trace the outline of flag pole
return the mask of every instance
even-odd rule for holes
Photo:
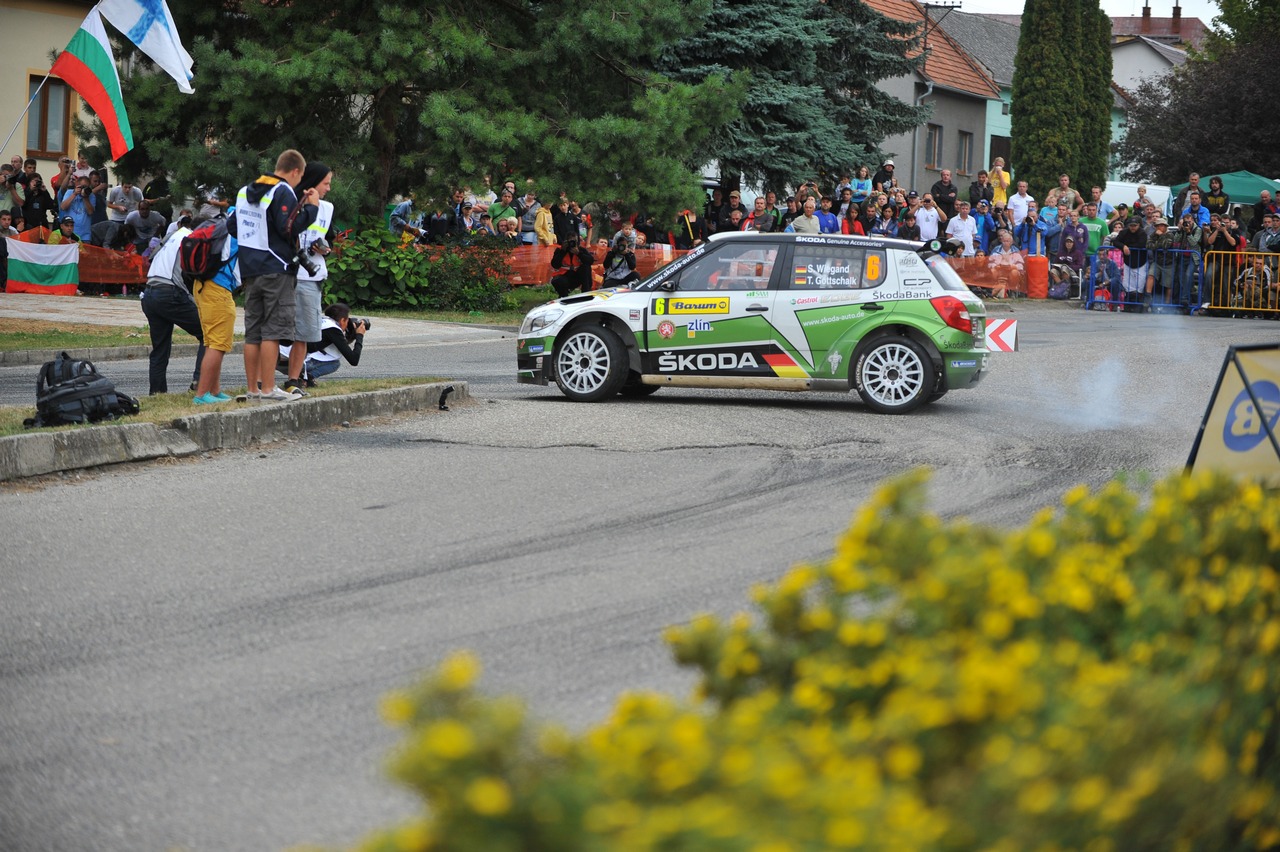
[[[19,116],[13,127],[6,138],[3,146],[0,146],[0,152],[6,150],[9,143],[21,124],[23,119],[29,111],[31,106],[47,81],[50,79],[51,73],[46,73],[36,90],[32,95],[23,111]]]

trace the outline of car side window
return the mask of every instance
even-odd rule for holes
[[[750,291],[767,289],[777,260],[778,250],[776,246],[762,246],[758,244],[731,244],[691,264],[680,272],[675,289],[682,291],[717,290],[729,290]]]
[[[855,247],[831,246],[797,246],[792,261],[792,274],[789,279],[789,287],[793,290],[868,289],[880,286],[884,281],[886,270],[884,250]]]

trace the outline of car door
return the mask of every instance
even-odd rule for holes
[[[771,317],[781,266],[779,259],[782,246],[769,239],[728,240],[680,271],[670,291],[655,291],[651,296],[646,314],[644,363],[645,373],[672,376],[737,377],[776,376],[764,354],[773,351]]]
[[[845,240],[838,243],[833,240],[824,244],[796,243],[784,285],[775,302],[773,321],[780,335],[794,351],[796,361],[814,377],[841,379],[847,377],[849,341],[858,339],[874,326],[881,325],[896,303],[882,298],[876,289],[885,283],[888,273],[886,253],[882,247]]]

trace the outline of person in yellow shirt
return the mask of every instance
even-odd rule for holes
[[[996,157],[988,174],[993,187],[993,208],[995,204],[1007,205],[1007,190],[1010,184],[1010,178],[1008,173],[1005,169],[1005,160],[1001,157]]]
[[[59,229],[53,231],[47,240],[47,244],[52,245],[74,242],[80,242],[80,238],[75,234],[74,227],[74,221],[70,216],[62,217],[59,223]]]

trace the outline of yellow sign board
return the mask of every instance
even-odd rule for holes
[[[1258,479],[1273,487],[1280,487],[1280,443],[1277,439],[1277,422],[1280,418],[1280,344],[1230,347],[1187,463],[1188,470],[1211,469],[1226,472],[1238,477]]]

